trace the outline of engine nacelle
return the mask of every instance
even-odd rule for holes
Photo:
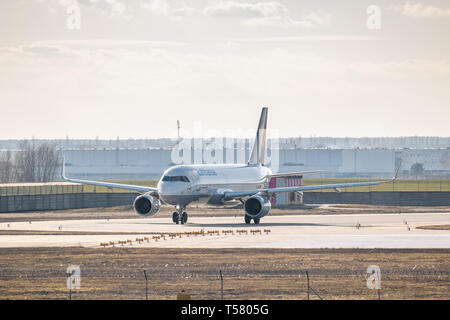
[[[153,196],[149,194],[143,194],[145,195],[138,196],[135,200],[133,204],[133,205],[135,212],[142,216],[152,216],[156,214],[159,210],[161,205],[161,203],[160,199]]]
[[[271,204],[269,200],[259,195],[254,195],[246,200],[244,204],[244,206],[245,214],[251,218],[261,218],[268,214],[271,208]]]

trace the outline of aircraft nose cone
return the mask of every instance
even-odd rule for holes
[[[162,196],[167,195],[174,195],[184,193],[186,190],[186,186],[184,183],[170,182],[161,182],[158,187],[159,191],[159,192]]]

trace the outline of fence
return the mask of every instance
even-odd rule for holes
[[[374,205],[397,206],[450,206],[450,192],[344,192],[340,193],[330,192],[305,192],[303,195],[303,202],[309,204],[361,204]]]
[[[58,183],[40,183],[18,184],[0,184],[0,196],[7,196],[30,195],[40,195],[78,193],[110,193],[114,192],[123,193],[135,193],[135,191],[130,191],[124,190],[116,191],[117,189],[112,190],[106,187],[102,187],[69,183],[60,182]]]
[[[220,270],[222,270],[224,299],[307,299],[308,285],[305,271],[309,271],[310,284],[323,299],[379,299],[376,290],[369,290],[367,286],[367,267],[375,263],[381,265],[381,277],[382,299],[449,299],[450,266],[448,262],[449,250],[424,250],[378,249],[374,250],[316,249],[194,249],[148,248],[140,250],[130,246],[126,248],[87,249],[83,248],[44,248],[39,250],[28,248],[0,249],[0,265],[4,266],[0,275],[1,290],[0,299],[68,299],[68,294],[66,269],[68,265],[77,264],[81,269],[81,289],[72,293],[73,299],[146,299],[146,283],[143,270],[147,270],[149,299],[174,299],[182,289],[194,299],[221,299],[221,287]],[[35,263],[44,260],[45,265]],[[314,294],[310,299],[319,299]],[[417,266],[412,269],[411,261]]]
[[[0,196],[0,212],[40,211],[41,210],[52,210],[71,209],[88,208],[111,207],[132,204],[138,193],[75,193],[53,194],[31,195]]]
[[[134,193],[134,191],[130,191],[114,189],[112,190],[105,187],[99,187],[61,182],[53,183],[39,183],[17,184],[0,184],[0,196],[33,195],[59,194],[74,193],[110,193],[114,192],[125,193]],[[391,183],[374,186],[343,188],[340,190],[343,192],[450,192],[450,179],[434,179],[432,180],[397,180]],[[373,181],[373,179],[349,179],[341,178],[337,179],[325,178],[322,179],[318,178],[306,178],[302,180],[304,185],[323,184],[348,183],[356,182]],[[122,183],[136,185],[145,185],[155,187],[157,182],[153,180],[143,181],[117,181]],[[333,192],[330,190],[322,190],[319,192]]]

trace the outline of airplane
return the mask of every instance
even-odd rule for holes
[[[340,192],[340,188],[377,185],[392,182],[397,179],[401,163],[397,167],[394,175],[391,179],[371,182],[349,183],[300,186],[268,188],[270,178],[294,176],[317,172],[313,171],[278,173],[272,173],[271,169],[264,165],[266,146],[266,135],[268,108],[264,106],[261,113],[254,144],[248,162],[244,164],[190,164],[176,165],[165,170],[158,182],[157,188],[150,187],[67,178],[65,174],[65,160],[63,160],[62,171],[62,179],[70,182],[98,186],[136,191],[141,193],[134,201],[133,205],[135,212],[141,216],[154,216],[159,210],[162,203],[173,205],[177,210],[173,212],[172,219],[175,224],[187,224],[188,216],[186,207],[195,203],[205,203],[211,205],[222,206],[239,201],[244,205],[244,222],[249,225],[253,219],[254,224],[260,224],[260,219],[268,214],[271,208],[270,197],[276,193],[293,192],[303,193],[303,191],[332,189],[336,192]]]

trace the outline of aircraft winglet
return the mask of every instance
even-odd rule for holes
[[[67,179],[65,173],[65,157],[63,157],[61,172],[61,177],[64,181],[65,180]]]
[[[400,168],[402,163],[402,158],[401,160],[400,158],[399,163],[396,169],[394,177],[393,176],[392,181],[395,181],[397,179]]]

